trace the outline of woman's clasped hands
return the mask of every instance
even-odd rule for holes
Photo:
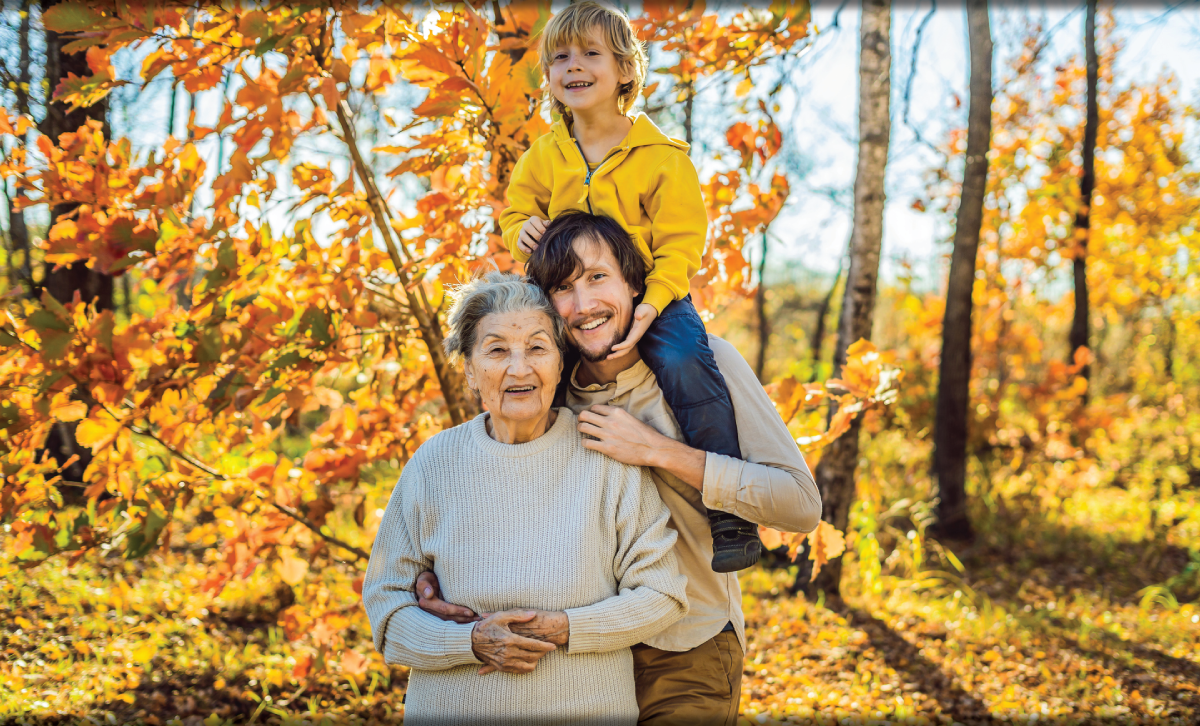
[[[477,672],[481,675],[496,671],[512,673],[531,673],[540,659],[558,648],[554,643],[523,636],[513,632],[514,628],[526,629],[549,616],[556,615],[535,610],[509,610],[488,615],[476,623],[472,632],[472,649],[476,657],[484,664]]]

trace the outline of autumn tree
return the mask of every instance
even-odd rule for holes
[[[1089,346],[1089,331],[1090,299],[1087,276],[1087,261],[1091,228],[1091,209],[1095,184],[1095,157],[1099,120],[1097,92],[1099,61],[1096,48],[1096,0],[1087,0],[1085,27],[1086,77],[1087,86],[1085,123],[1082,146],[1082,164],[1080,170],[1079,194],[1080,199],[1074,222],[1075,227],[1073,256],[1074,310],[1069,339],[1072,360],[1078,350]],[[1082,374],[1086,380],[1089,376],[1090,366],[1084,364]]]
[[[844,373],[849,349],[857,340],[870,340],[874,313],[883,229],[884,183],[890,136],[891,51],[890,46],[891,0],[867,0],[863,5],[860,24],[859,109],[859,148],[854,190],[853,230],[850,246],[849,265],[834,360],[834,374]],[[838,530],[845,530],[854,498],[861,419],[854,419],[845,434],[832,443],[823,454],[814,474],[822,499],[824,520]],[[821,572],[814,582],[805,587],[811,591],[822,590],[835,596],[840,591],[841,561],[837,560]]]
[[[2,77],[5,85],[12,90],[15,110],[20,116],[31,117],[30,101],[33,60],[31,49],[31,36],[33,32],[32,14],[33,4],[30,0],[22,0],[18,7],[17,52],[15,72],[9,65],[10,59],[3,59]],[[11,288],[22,287],[27,293],[33,290],[33,282],[29,232],[24,215],[19,209],[19,203],[14,200],[8,206],[8,281]],[[8,191],[4,189],[4,201],[8,203]]]
[[[211,127],[195,123],[150,153],[108,136],[99,118],[79,118],[76,129],[25,139],[30,120],[20,113],[0,112],[0,130],[14,146],[0,174],[23,192],[19,207],[74,205],[39,244],[46,264],[132,280],[128,314],[94,298],[11,300],[0,333],[0,445],[0,516],[10,529],[6,555],[32,567],[60,554],[77,560],[97,551],[139,558],[158,549],[204,543],[204,591],[213,594],[261,569],[275,572],[285,588],[300,587],[314,569],[349,586],[365,565],[379,507],[400,468],[426,437],[475,415],[475,402],[441,349],[445,288],[484,267],[513,268],[495,227],[513,165],[534,138],[547,131],[534,39],[550,14],[546,4],[360,11],[352,7],[185,8],[63,2],[45,11],[44,24],[86,56],[87,68],[61,78],[51,92],[67,115],[97,108],[113,89],[128,84],[113,68],[117,53],[138,52],[142,80],[168,76],[193,97],[216,90],[224,100]],[[730,161],[705,183],[714,237],[696,286],[697,297],[747,293],[750,274],[740,249],[763,232],[788,196],[787,179],[771,167],[781,134],[764,103],[753,116],[725,130]],[[366,660],[343,635],[359,612],[330,598],[303,600],[296,594],[278,621],[306,659],[299,675],[341,653],[343,669],[362,669]],[[769,12],[748,11],[729,34],[711,24],[710,72],[738,75],[768,53],[806,37],[807,15],[791,26],[794,8],[781,6]],[[65,423],[76,427],[76,441],[93,456],[73,485],[58,462],[39,453],[49,431]],[[401,83],[421,96],[411,109],[388,108],[386,99]]]
[[[976,261],[987,185],[988,151],[991,143],[992,101],[992,44],[987,1],[968,2],[966,7],[970,52],[970,91],[966,148],[961,195],[958,208],[942,329],[942,343],[939,369],[933,469],[938,488],[938,534],[955,539],[969,539],[972,533],[966,507],[967,432],[969,423],[973,295],[976,281]]]

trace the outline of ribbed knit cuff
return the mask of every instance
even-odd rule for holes
[[[446,654],[456,660],[455,665],[474,664],[482,664],[473,653],[472,635],[475,623],[460,624],[453,622],[446,622],[443,634],[443,647]]]
[[[647,285],[646,289],[642,302],[652,305],[661,314],[664,308],[677,298],[674,294],[666,285],[655,281],[650,281]]]
[[[412,641],[410,650],[401,644],[398,638],[385,636],[384,647],[385,662],[429,669],[442,669],[472,664],[482,664],[474,655],[472,647],[472,634],[475,623],[461,624],[440,620],[435,627],[426,629],[414,629],[407,634]],[[415,665],[414,654],[437,654],[416,657],[420,660],[429,661],[427,665]],[[388,629],[402,626],[394,616],[388,623]]]
[[[592,605],[565,610],[569,623],[568,654],[606,652],[635,644],[643,637],[659,631],[653,624],[665,619],[678,620],[671,617],[679,612],[678,602],[656,591],[638,588],[641,592],[628,593]],[[631,600],[640,596],[651,601],[635,605]],[[637,613],[641,622],[630,622],[631,611]],[[648,631],[643,636],[639,631],[644,629]]]
[[[735,514],[742,461],[711,452],[706,452],[706,457],[702,490],[702,501],[707,508]]]

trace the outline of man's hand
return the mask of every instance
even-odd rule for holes
[[[472,631],[472,650],[476,657],[485,664],[477,671],[481,675],[498,670],[510,673],[529,673],[533,671],[537,663],[544,655],[557,649],[554,644],[517,635],[509,628],[513,624],[530,622],[539,616],[536,610],[510,610],[490,615],[476,624]]]
[[[619,407],[596,404],[578,415],[578,432],[589,435],[582,440],[583,447],[597,451],[625,464],[665,469],[696,489],[702,490],[706,457],[705,452],[690,447],[683,443],[665,436]]]
[[[560,647],[566,647],[569,643],[569,620],[565,612],[553,612],[537,610],[534,619],[524,622],[514,622],[509,625],[513,633],[526,637],[550,643]]]
[[[443,620],[464,624],[481,620],[480,616],[468,608],[448,603],[441,598],[439,583],[435,574],[429,571],[425,571],[418,575],[415,586],[419,608]]]
[[[518,248],[527,254],[532,255],[537,248],[540,240],[545,231],[548,221],[537,217],[530,217],[523,225],[520,231],[518,239]]]
[[[607,360],[612,360],[623,355],[635,346],[645,333],[658,314],[657,309],[652,305],[645,303],[641,303],[634,310],[632,325],[625,340],[613,346]]]

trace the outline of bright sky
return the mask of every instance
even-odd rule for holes
[[[791,81],[797,95],[783,98],[783,109],[797,109],[793,119],[782,117],[792,191],[788,206],[772,227],[774,260],[785,258],[809,273],[832,275],[849,237],[857,135],[858,2],[816,1],[812,15],[819,34]],[[944,277],[951,220],[910,208],[936,158],[902,121],[902,91],[909,77],[917,28],[930,8],[929,0],[897,3],[893,15],[893,129],[886,183],[888,192],[883,253],[883,278],[895,278],[901,259],[910,262],[919,280],[936,287]],[[1179,77],[1184,99],[1200,103],[1200,3],[1160,2],[1121,3],[1117,13],[1118,31],[1127,41],[1120,58],[1124,78],[1149,79],[1166,69]],[[925,28],[913,82],[909,118],[926,139],[938,144],[947,128],[965,126],[968,73],[964,9],[944,0]],[[1082,50],[1083,20],[1082,3],[1014,1],[993,3],[992,25],[997,63],[1009,56],[1027,21],[1055,30],[1044,56],[1060,60]],[[139,146],[154,148],[166,136],[167,78],[162,78],[141,89],[126,86],[127,104],[117,104],[112,120],[115,134],[131,136]],[[731,118],[727,103],[710,94],[697,100],[697,160],[706,156],[704,141],[722,138]],[[414,88],[400,88],[383,103],[401,122],[422,94]],[[197,122],[212,125],[220,112],[219,89],[199,94]],[[312,160],[338,148],[333,142],[320,148],[309,142],[298,144],[293,156]],[[118,63],[119,77],[131,77],[140,61],[132,57]],[[211,136],[201,149],[215,167],[218,142]],[[180,91],[176,131],[181,133],[187,107]],[[335,170],[345,172],[344,161],[334,158]],[[725,10],[740,8],[736,3],[718,3]],[[832,21],[840,4],[844,5],[835,28]],[[963,99],[962,107],[954,108],[954,94]],[[211,196],[203,189],[199,207]],[[1185,6],[1164,17],[1168,7]],[[668,132],[682,135],[682,129],[667,127]],[[288,186],[285,173],[280,189]]]
[[[778,240],[773,252],[794,260],[808,269],[833,274],[850,235],[850,205],[856,159],[858,19],[857,3],[849,2],[839,16],[840,29],[830,27],[839,2],[814,2],[813,21],[821,31],[797,84],[802,95],[799,115],[783,132],[794,136],[809,165],[801,186],[793,184],[791,206],[772,228]],[[902,120],[901,94],[909,75],[916,30],[930,8],[930,2],[898,2],[893,14],[892,137],[886,184],[888,199],[885,215],[883,252],[884,278],[896,275],[899,260],[907,258],[918,276],[936,284],[945,276],[943,257],[953,230],[946,220],[911,208],[936,157],[919,143]],[[926,139],[938,143],[947,127],[965,127],[968,72],[965,12],[960,4],[942,2],[923,33],[908,118]],[[1162,17],[1167,8],[1182,4],[1175,0],[1168,2],[1119,3],[1116,17],[1119,34],[1127,39],[1118,72],[1142,79],[1153,78],[1165,69],[1179,77],[1183,99],[1200,103],[1200,3]],[[1084,15],[1081,2],[994,2],[991,17],[996,59],[994,80],[998,82],[999,60],[1009,54],[1027,19],[1055,29],[1048,57],[1064,59],[1082,50]],[[953,108],[953,93],[964,100],[960,109]]]

